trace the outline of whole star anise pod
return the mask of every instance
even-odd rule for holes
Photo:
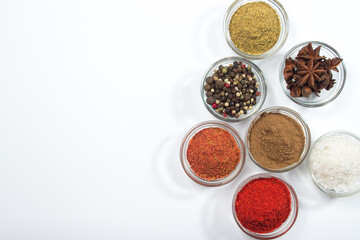
[[[321,57],[319,54],[320,52],[321,46],[319,46],[315,49],[312,48],[312,43],[309,43],[309,44],[301,49],[297,55],[296,59],[299,60],[299,59],[306,60],[310,60],[312,59],[314,61],[325,59],[325,57]]]
[[[297,71],[300,76],[299,82],[298,80],[295,85],[301,86],[306,85],[306,84],[313,89],[316,87],[315,84],[315,80],[319,82],[321,74],[326,73],[326,70],[320,67],[321,62],[316,62],[315,65],[313,59],[310,59],[306,64],[302,61],[298,61],[296,64],[298,71]]]
[[[336,82],[333,78],[332,70],[338,72],[337,68],[343,59],[337,58],[330,59],[320,55],[321,45],[314,49],[313,48],[311,43],[301,49],[298,53],[295,59],[289,58],[285,60],[285,65],[283,73],[284,79],[286,81],[287,87],[290,91],[290,95],[294,97],[309,97],[313,93],[318,97],[322,89],[330,90]]]
[[[293,75],[294,75],[294,71],[296,67],[295,62],[295,60],[291,58],[289,58],[285,60],[285,67],[283,72],[285,80],[287,81],[291,79],[292,79]]]

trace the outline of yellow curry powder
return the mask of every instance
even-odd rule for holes
[[[281,26],[279,17],[274,9],[269,5],[264,2],[258,1],[260,2],[253,2],[245,4],[239,7],[232,16],[229,26],[230,36],[233,43],[239,50],[247,54],[254,55],[259,55],[264,53],[271,49],[277,42],[280,34]]]

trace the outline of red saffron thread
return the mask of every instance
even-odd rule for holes
[[[270,178],[261,178],[255,179],[249,182],[238,192],[235,203],[235,209],[237,217],[243,227],[255,233],[269,233],[280,227],[287,219],[291,210],[291,198],[289,189],[283,182],[278,179],[272,177]]]

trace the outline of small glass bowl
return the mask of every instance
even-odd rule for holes
[[[276,12],[279,17],[280,21],[281,28],[279,37],[277,42],[271,49],[264,53],[259,55],[253,55],[245,53],[239,50],[234,44],[231,39],[230,34],[229,27],[232,16],[240,6],[244,5],[251,2],[258,2],[255,0],[236,0],[231,4],[226,13],[223,23],[223,29],[226,41],[232,50],[239,55],[245,58],[250,59],[263,59],[271,56],[280,50],[284,44],[287,38],[289,31],[289,22],[287,14],[283,7],[278,1],[274,0],[260,0],[273,8]]]
[[[246,153],[245,146],[241,138],[236,130],[232,127],[226,123],[218,121],[206,121],[198,124],[191,128],[185,135],[181,144],[180,151],[180,158],[182,166],[188,176],[194,181],[202,185],[212,187],[216,186],[220,186],[228,183],[234,179],[240,172],[243,167],[245,161]],[[236,142],[240,150],[240,157],[239,162],[236,168],[227,176],[223,178],[214,180],[207,180],[199,177],[193,172],[187,159],[187,152],[189,141],[193,138],[195,134],[202,130],[207,128],[219,128],[223,129],[227,131],[232,135]]]
[[[289,88],[287,90],[287,85],[283,75],[283,73],[285,66],[285,60],[290,57],[294,59],[302,48],[306,46],[311,42],[314,49],[319,46],[321,46],[320,52],[320,56],[324,56],[328,58],[334,58],[336,57],[341,58],[340,54],[336,50],[330,46],[322,42],[316,41],[308,41],[299,44],[295,46],[286,53],[280,65],[279,75],[280,81],[281,86],[286,95],[294,102],[302,106],[307,107],[318,107],[323,106],[333,101],[341,92],[344,86],[346,77],[346,71],[345,66],[343,60],[337,68],[340,72],[332,71],[333,77],[336,81],[333,87],[329,90],[324,89],[319,93],[319,97],[312,93],[309,98],[305,97],[291,97]]]
[[[275,175],[270,173],[262,173],[253,175],[243,180],[237,188],[233,197],[232,207],[233,215],[237,224],[243,232],[250,236],[254,238],[261,239],[273,239],[281,236],[290,230],[290,229],[294,224],[297,218],[298,212],[298,199],[295,191],[290,184],[289,185],[286,181]],[[275,178],[279,180],[285,184],[289,190],[291,198],[291,210],[289,215],[287,219],[280,227],[269,233],[256,233],[249,230],[244,227],[240,222],[237,217],[235,208],[235,204],[238,192],[240,192],[243,187],[248,183],[253,180],[260,178]]]
[[[331,189],[329,189],[321,185],[317,180],[314,174],[312,173],[310,164],[311,162],[311,154],[313,150],[315,145],[324,139],[331,136],[341,136],[341,135],[350,137],[357,141],[359,145],[360,143],[360,138],[354,134],[350,132],[338,130],[336,131],[332,131],[325,134],[316,140],[307,158],[307,170],[313,181],[318,188],[324,192],[330,195],[337,197],[343,197],[352,195],[357,193],[360,192],[360,184],[355,188],[351,191],[347,192],[337,192]]]
[[[262,72],[257,65],[245,59],[238,57],[229,57],[221,59],[217,61],[208,68],[202,79],[200,87],[200,91],[201,97],[205,106],[209,112],[217,118],[224,121],[229,122],[239,122],[244,120],[250,117],[260,110],[266,98],[267,89],[264,76]],[[213,107],[206,102],[206,91],[204,90],[204,86],[206,83],[206,78],[211,76],[214,72],[220,65],[227,66],[231,64],[236,61],[241,62],[247,66],[249,65],[253,68],[251,69],[260,85],[259,84],[258,91],[262,94],[256,98],[256,103],[251,110],[247,110],[247,114],[243,114],[238,118],[229,116],[225,117],[215,111]]]
[[[288,171],[293,169],[302,163],[308,154],[310,149],[311,143],[311,136],[309,127],[305,121],[300,114],[293,110],[288,108],[279,106],[267,108],[256,114],[254,118],[250,123],[247,130],[246,139],[246,144],[249,155],[252,160],[256,165],[265,170],[271,172],[275,172],[279,173]],[[300,160],[284,168],[280,169],[270,169],[265,167],[258,163],[251,153],[250,148],[250,132],[252,127],[255,123],[260,117],[264,113],[278,113],[283,114],[290,117],[296,121],[302,128],[305,137],[305,141],[304,148],[300,156]]]

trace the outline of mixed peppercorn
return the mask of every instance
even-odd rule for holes
[[[236,61],[227,66],[220,65],[210,77],[206,78],[206,83],[203,87],[206,92],[206,102],[214,108],[216,112],[226,117],[229,116],[238,118],[252,109],[257,102],[256,98],[262,94],[258,90],[260,83],[257,81],[250,65],[247,66],[241,62]]]

